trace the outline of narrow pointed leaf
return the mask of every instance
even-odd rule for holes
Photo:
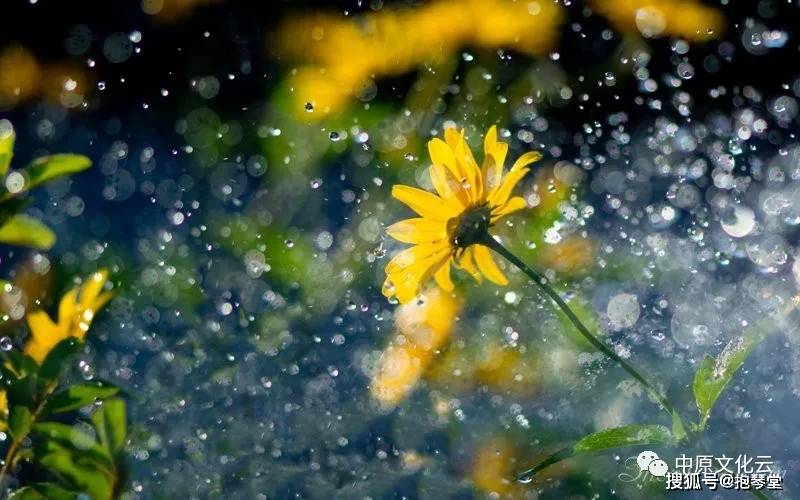
[[[87,169],[93,164],[87,156],[72,154],[57,154],[36,159],[22,171],[27,178],[25,189],[29,190],[43,183],[62,176],[77,173]]]
[[[51,396],[45,406],[43,413],[49,415],[71,411],[90,405],[99,400],[103,400],[111,397],[119,393],[120,389],[114,386],[101,382],[88,383],[72,385],[65,390]]]
[[[104,469],[97,466],[95,462],[85,455],[77,453],[55,440],[46,440],[37,451],[37,461],[69,484],[70,488],[83,493],[94,499],[111,499],[115,477],[109,477]]]
[[[4,177],[8,170],[13,156],[13,151],[15,139],[15,134],[12,124],[7,120],[0,120],[0,178]]]
[[[719,397],[750,354],[776,327],[776,317],[767,317],[744,331],[741,337],[731,340],[716,358],[706,356],[700,364],[696,372],[693,384],[693,389],[699,413],[700,421],[698,427],[704,429],[712,410]],[[783,313],[784,317],[797,307],[797,302],[793,300]]]
[[[75,500],[79,495],[77,492],[71,491],[53,483],[37,483],[33,485],[24,487],[15,491],[9,496],[9,500]]]
[[[11,435],[15,440],[22,440],[30,431],[32,423],[32,416],[30,411],[26,406],[12,406],[10,410],[8,424]]]
[[[0,243],[34,248],[42,250],[46,250],[52,247],[56,239],[55,235],[52,230],[35,218],[22,214],[17,214],[11,216],[0,228]]]
[[[81,340],[71,337],[61,341],[48,353],[39,370],[40,377],[45,380],[51,380],[59,376],[68,358],[80,350],[83,344]]]
[[[104,446],[112,456],[118,455],[124,449],[127,434],[126,406],[122,399],[111,399],[104,402],[100,409],[93,414],[91,419],[97,433],[100,443]]]
[[[559,450],[546,458],[535,466],[522,472],[518,476],[520,480],[530,480],[540,471],[556,463],[577,455],[589,454],[606,450],[635,446],[654,445],[673,446],[678,442],[669,429],[662,425],[630,425],[603,430],[587,435],[570,447]]]
[[[43,438],[52,440],[67,448],[71,448],[78,453],[90,458],[107,471],[113,470],[113,463],[110,456],[107,451],[99,442],[95,434],[87,424],[74,426],[56,422],[39,422],[33,426],[33,431]]]

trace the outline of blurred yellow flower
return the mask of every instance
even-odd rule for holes
[[[386,408],[393,408],[412,391],[441,348],[450,338],[455,320],[462,302],[434,287],[425,292],[425,300],[403,305],[397,309],[396,320],[397,333],[381,356],[374,376],[370,384],[370,390],[373,398]]]
[[[576,235],[570,235],[558,243],[553,245],[545,245],[541,246],[538,256],[538,261],[540,265],[568,275],[572,275],[587,271],[594,266],[596,253],[595,250],[595,244],[593,240]]]
[[[724,30],[725,24],[724,16],[716,9],[705,6],[694,0],[591,0],[590,5],[599,13],[606,17],[617,30],[626,33],[640,33],[649,39],[664,36],[677,36],[693,42],[700,42],[718,38]]]
[[[88,92],[90,83],[90,77],[83,70],[72,64],[66,63],[53,63],[43,67],[43,79],[42,94],[45,99],[52,102],[57,102],[66,108],[77,108],[85,102],[85,97]]]
[[[497,393],[528,397],[536,396],[541,387],[541,371],[537,355],[529,350],[521,351],[517,348],[492,340],[471,337],[468,346],[458,342],[452,342],[440,358],[424,373],[424,377],[434,386],[450,393],[463,393],[476,390],[479,386],[484,386]]]
[[[41,64],[29,50],[19,45],[9,45],[0,51],[0,109],[8,109],[18,104],[41,96],[50,101],[57,102],[68,108],[74,108],[82,105],[90,84],[88,73],[75,65],[64,62]]]
[[[389,8],[352,18],[323,14],[295,18],[284,22],[269,45],[281,57],[307,65],[298,68],[289,83],[295,94],[294,109],[299,117],[313,120],[340,109],[376,78],[410,72],[421,66],[451,57],[455,51],[464,46],[492,49],[505,47],[530,55],[544,55],[554,47],[564,14],[559,5],[549,1],[518,2],[507,0],[438,0],[413,8]],[[314,113],[304,113],[306,102],[313,106]]]
[[[25,346],[24,352],[32,357],[37,363],[41,363],[53,347],[63,340],[72,337],[82,340],[89,328],[95,314],[112,296],[112,292],[102,292],[107,279],[107,271],[102,270],[95,273],[82,285],[73,289],[63,296],[59,304],[58,322],[54,323],[46,312],[40,310],[28,314],[26,318],[31,336]]]
[[[41,80],[41,67],[31,52],[19,45],[9,45],[0,52],[0,108],[9,108],[18,102],[27,100],[38,94]]]
[[[7,394],[4,390],[0,392],[0,431],[4,431],[7,427],[8,411],[8,403]]]
[[[523,498],[525,493],[526,489],[515,481],[515,472],[518,467],[519,451],[508,439],[501,437],[495,437],[487,440],[480,444],[474,455],[469,473],[469,477],[478,489],[495,498]]]
[[[537,393],[540,387],[540,381],[535,360],[531,357],[522,355],[517,348],[495,343],[490,343],[484,346],[475,368],[475,374],[478,381],[500,391],[507,392],[518,396],[522,395],[531,396]]]
[[[387,228],[387,234],[399,241],[415,245],[393,256],[385,269],[387,276],[382,291],[386,297],[395,297],[402,303],[409,302],[417,295],[421,285],[432,276],[443,290],[451,293],[454,288],[450,275],[451,263],[468,272],[479,283],[484,275],[495,284],[506,285],[508,281],[494,260],[488,247],[480,244],[490,228],[503,217],[527,207],[524,198],[511,196],[514,187],[529,171],[528,165],[542,157],[535,151],[524,153],[504,176],[504,164],[509,144],[497,140],[497,130],[493,125],[485,135],[483,165],[479,168],[465,139],[463,130],[459,132],[452,128],[445,129],[445,141],[435,138],[427,143],[432,162],[429,170],[430,176],[438,195],[413,187],[402,185],[393,186],[392,196],[405,204],[422,217],[403,220]]]

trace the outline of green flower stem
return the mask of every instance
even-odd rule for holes
[[[673,421],[673,428],[676,434],[684,434],[675,436],[680,439],[685,438],[685,428],[679,414],[660,391],[646,379],[631,365],[589,331],[575,314],[570,307],[552,287],[544,276],[523,262],[490,235],[486,234],[481,243],[495,251],[524,273],[546,293],[556,304],[572,323],[581,335],[596,348],[615,361],[631,376],[646,388],[653,398],[657,400],[664,409],[670,413]]]

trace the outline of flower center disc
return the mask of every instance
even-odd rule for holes
[[[465,248],[471,245],[482,241],[488,233],[491,213],[489,207],[485,204],[469,208],[460,215],[452,218],[447,222],[447,229],[451,239],[451,243],[458,248]]]

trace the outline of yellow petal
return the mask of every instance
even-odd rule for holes
[[[455,149],[456,145],[462,140],[463,134],[456,128],[454,127],[444,128],[445,139],[448,146],[449,145],[451,149]]]
[[[31,335],[24,348],[24,352],[30,356],[39,364],[43,361],[52,348],[61,341],[67,338],[66,325],[60,325],[53,322],[46,312],[40,310],[27,314],[26,319]]]
[[[473,249],[475,245],[474,245],[464,250],[462,254],[458,260],[458,266],[467,272],[479,283],[481,283],[483,278],[482,274],[479,271],[475,264],[473,256]]]
[[[419,244],[405,249],[396,254],[385,267],[385,272],[389,274],[398,272],[412,265],[416,262],[429,256],[440,250],[445,243],[437,242],[433,243]]]
[[[413,218],[400,221],[390,226],[386,229],[387,234],[393,238],[401,242],[414,244],[429,243],[439,241],[447,237],[446,225],[441,222],[423,218]]]
[[[407,303],[418,295],[421,284],[429,279],[449,257],[449,245],[442,244],[440,249],[415,260],[405,267],[399,267],[389,272],[387,265],[387,277],[382,290],[387,297],[395,296],[401,303]]]
[[[432,182],[437,192],[446,203],[456,210],[460,212],[469,205],[469,198],[468,194],[464,189],[461,183],[458,182],[450,171],[444,166],[437,164],[432,164],[429,171]]]
[[[450,270],[450,259],[448,259],[439,269],[434,275],[436,282],[441,289],[451,294],[454,290],[454,285],[451,279]]]
[[[508,284],[508,280],[507,279],[499,268],[494,260],[488,247],[481,245],[474,245],[474,256],[478,267],[483,274],[491,281],[496,284],[504,286]]]
[[[58,330],[58,326],[51,319],[47,313],[41,310],[40,310],[29,313],[26,317],[26,321],[33,339],[48,339]]]
[[[540,152],[536,151],[530,151],[525,153],[516,160],[511,169],[510,172],[513,172],[541,159],[542,156]]]
[[[528,207],[527,203],[524,198],[517,196],[507,201],[504,205],[493,208],[491,215],[491,223],[494,223],[501,218]]]
[[[467,193],[470,200],[474,202],[482,199],[483,191],[483,184],[481,171],[478,167],[473,155],[466,141],[463,137],[463,130],[462,135],[454,150],[456,161],[462,176],[459,180]]]
[[[508,148],[508,144],[503,142],[497,142],[497,136],[496,127],[492,126],[486,136],[484,143],[484,160],[482,170],[485,190],[488,194],[499,185],[502,177],[503,167]]]
[[[90,277],[86,281],[83,285],[80,292],[80,304],[85,309],[98,309],[95,304],[97,298],[106,282],[108,274],[106,270],[102,270],[95,273]]]
[[[518,170],[509,172],[509,174],[504,177],[499,187],[489,195],[489,203],[491,207],[496,207],[505,205],[515,187],[524,176],[529,172],[529,168],[523,168]]]
[[[492,125],[489,129],[485,135],[484,140],[484,152],[489,151],[497,142],[497,129],[496,125]]]
[[[79,288],[74,288],[64,295],[59,303],[58,318],[59,324],[65,324],[70,322],[79,309],[78,296]]]
[[[439,197],[426,191],[412,187],[403,185],[395,185],[392,190],[392,196],[402,202],[423,217],[435,220],[445,221],[457,215],[457,211],[450,207]]]
[[[428,149],[431,160],[434,164],[445,166],[448,169],[455,174],[457,173],[456,166],[456,159],[450,146],[439,138],[433,138],[428,143]]]

